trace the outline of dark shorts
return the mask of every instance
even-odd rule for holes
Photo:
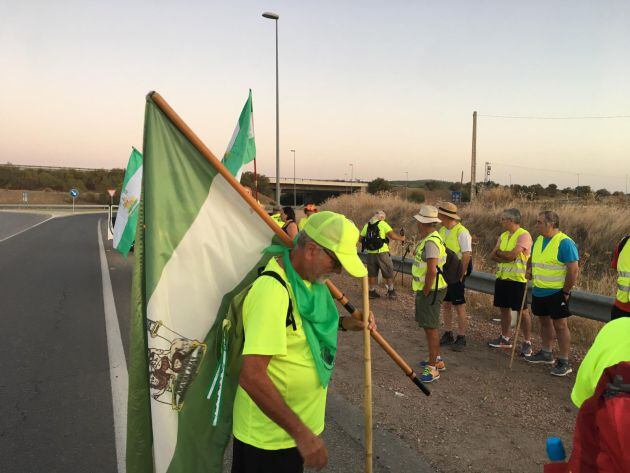
[[[496,279],[494,293],[494,306],[501,308],[508,308],[515,311],[519,311],[520,309],[526,286],[526,283],[510,280]],[[527,308],[527,302],[525,302],[524,308]]]
[[[458,305],[462,305],[466,303],[465,296],[465,279],[464,281],[451,284],[448,285],[446,295],[443,302],[449,302],[454,306]]]
[[[242,442],[233,437],[233,456],[231,473],[303,473],[304,469],[303,464],[303,460],[297,448],[297,447],[279,450],[263,450]]]
[[[381,253],[368,253],[367,259],[368,277],[377,277],[380,269],[383,278],[392,280],[394,273],[394,269],[392,260],[389,252],[385,252]]]
[[[553,319],[562,319],[570,316],[569,301],[565,301],[564,295],[562,291],[558,291],[558,292],[549,296],[542,297],[532,296],[532,306],[531,304],[532,313],[537,316],[549,316]]]
[[[415,319],[420,328],[431,328],[438,329],[440,326],[440,308],[441,304],[444,299],[447,290],[446,288],[438,290],[433,303],[435,291],[431,291],[428,296],[425,296],[422,291],[417,291],[415,294]]]
[[[611,310],[611,320],[614,320],[623,317],[630,317],[630,312],[627,312],[623,310],[615,305],[614,304]]]

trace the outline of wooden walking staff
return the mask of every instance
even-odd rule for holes
[[[219,173],[249,205],[252,210],[272,229],[287,247],[293,247],[292,241],[288,236],[269,216],[253,197],[247,193],[243,187],[187,125],[157,92],[150,92],[147,97],[153,101],[172,123],[211,164]],[[414,371],[405,361],[375,329],[369,332],[372,337],[404,372],[427,396],[431,393],[419,379]],[[326,283],[333,297],[349,312],[351,316],[359,320],[363,320],[363,314],[353,306],[349,300],[329,279]]]
[[[373,458],[372,445],[372,392],[371,369],[371,358],[370,335],[370,331],[368,327],[370,310],[369,307],[369,289],[368,276],[363,277],[363,320],[366,325],[364,332],[364,408],[365,430],[365,448],[366,452],[365,463],[365,473],[372,473],[372,462]]]
[[[517,322],[515,332],[513,339],[513,343],[511,355],[509,365],[509,369],[513,368],[512,367],[514,357],[519,333],[522,316],[522,314],[527,297],[528,288],[526,283],[523,297],[517,319]]]

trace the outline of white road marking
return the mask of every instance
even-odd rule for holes
[[[126,469],[125,459],[127,416],[128,374],[116,309],[106,256],[102,240],[101,219],[98,220],[98,238],[102,279],[104,309],[106,326],[106,331],[112,395],[114,424],[118,473],[125,473]]]
[[[44,223],[56,217],[52,216],[48,216],[50,217],[46,219],[31,226],[17,232],[0,240],[0,244],[1,243],[9,239],[27,231]]]

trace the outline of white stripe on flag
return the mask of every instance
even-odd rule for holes
[[[147,304],[147,318],[163,322],[163,326],[187,338],[202,341],[214,323],[224,295],[234,289],[244,278],[260,259],[262,249],[271,243],[273,232],[220,174],[213,179],[208,195],[197,216],[166,264],[155,289]],[[177,413],[170,405],[152,399],[151,404],[153,427],[154,455],[156,473],[166,472],[174,453],[177,439],[178,418]],[[158,337],[149,337],[149,348],[165,350],[171,349],[168,341]]]

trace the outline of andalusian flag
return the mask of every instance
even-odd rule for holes
[[[223,165],[234,175],[239,182],[242,172],[242,167],[256,158],[256,153],[253,118],[252,94],[250,89],[248,98],[241,113],[236,127],[222,161]]]
[[[138,218],[138,210],[141,194],[143,166],[142,154],[138,151],[134,147],[130,156],[125,174],[113,234],[113,247],[126,256],[134,243]]]
[[[262,250],[270,244],[274,233],[261,217],[262,209],[254,209],[236,190],[237,184],[216,158],[204,157],[211,154],[157,93],[147,96],[145,115],[143,196],[139,212],[140,219],[136,240],[132,298],[127,447],[127,473],[164,472],[220,472],[223,452],[231,433],[232,403],[237,380],[225,379],[222,408],[216,411],[217,396],[207,397],[212,381],[217,379],[217,356],[221,341],[221,324],[231,299],[257,276],[256,269],[263,264]]]

